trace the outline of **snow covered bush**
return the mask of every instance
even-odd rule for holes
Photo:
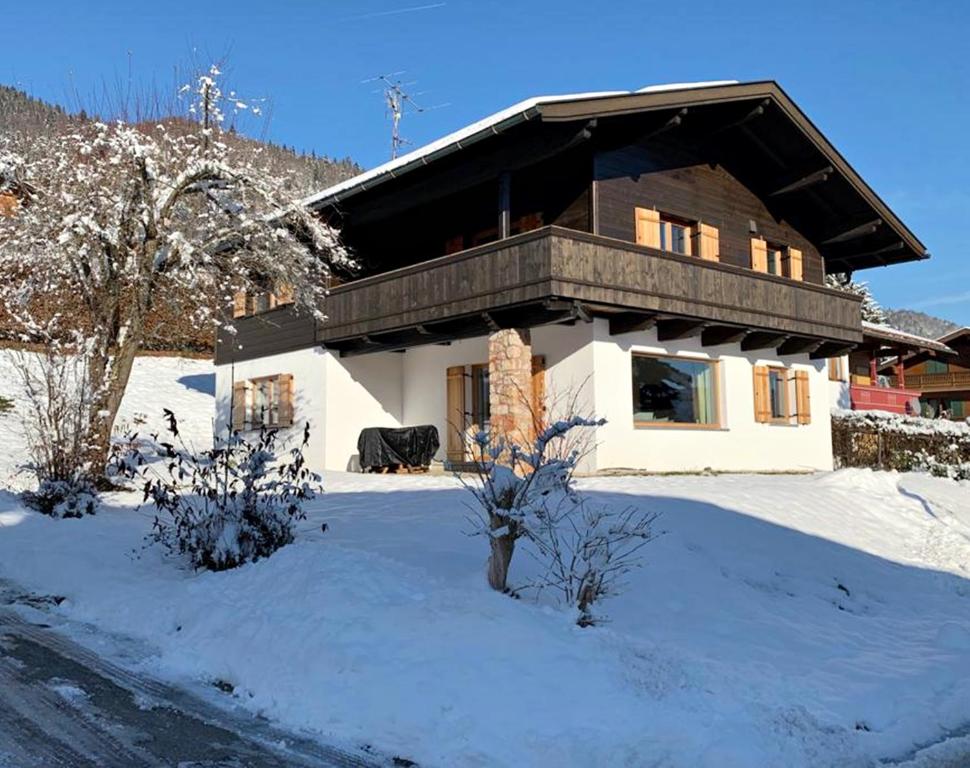
[[[49,516],[59,518],[77,518],[95,514],[100,504],[98,490],[93,480],[81,473],[73,477],[62,479],[42,478],[36,491],[26,491],[21,494],[21,498],[26,506]]]
[[[144,481],[144,501],[151,500],[157,513],[151,538],[171,551],[187,557],[195,568],[225,570],[266,557],[293,541],[295,522],[305,518],[304,504],[321,492],[320,478],[306,467],[303,452],[309,440],[309,427],[305,427],[301,444],[287,450],[280,442],[278,430],[263,428],[251,439],[233,431],[227,438],[217,438],[214,448],[198,453],[188,450],[181,441],[175,414],[165,411],[171,441],[160,441],[156,435],[146,444],[135,435],[128,435],[125,448],[117,453],[112,466],[128,477],[140,476]]]
[[[160,304],[199,325],[232,332],[230,310],[235,292],[261,293],[284,288],[297,308],[321,320],[332,266],[352,264],[333,229],[300,203],[287,180],[268,170],[257,153],[235,151],[225,140],[225,115],[246,106],[232,93],[223,93],[214,67],[179,94],[189,102],[188,119],[172,118],[143,123],[67,121],[48,132],[2,131],[0,137],[0,192],[15,191],[20,202],[13,216],[0,216],[0,311],[19,341],[46,343],[36,332],[60,312],[60,330],[84,336],[90,353],[91,400],[84,422],[93,462],[107,460],[110,437],[136,354],[144,345],[147,319]],[[51,298],[70,303],[66,311],[51,305]]]
[[[859,296],[862,300],[861,311],[863,321],[884,325],[888,325],[889,321],[887,313],[875,299],[867,282],[855,282],[848,273],[834,273],[826,275],[826,286]]]
[[[538,434],[529,450],[483,431],[474,436],[476,482],[463,481],[476,500],[474,522],[477,532],[488,537],[490,549],[486,576],[491,587],[499,591],[517,593],[529,588],[539,592],[549,588],[579,612],[577,622],[584,627],[594,623],[593,605],[616,591],[623,575],[638,565],[638,551],[651,539],[652,514],[632,508],[618,512],[605,507],[591,507],[574,486],[573,474],[580,455],[577,450],[565,455],[557,449],[577,429],[602,425],[605,421],[576,416],[550,425]],[[532,545],[531,553],[541,567],[537,576],[522,586],[510,590],[507,577],[517,542],[522,537]]]
[[[94,514],[98,506],[97,484],[89,462],[88,423],[92,398],[86,350],[81,345],[67,346],[51,339],[40,352],[17,351],[11,355],[12,367],[22,386],[23,405],[18,411],[27,451],[27,460],[22,469],[35,478],[39,488],[22,494],[23,502],[33,509],[55,517],[80,517],[86,514]]]

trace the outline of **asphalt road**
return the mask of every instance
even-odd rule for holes
[[[410,764],[389,756],[355,754],[324,746],[313,740],[280,730],[244,711],[218,707],[193,693],[133,674],[72,641],[45,623],[43,599],[16,594],[9,584],[0,584],[0,768],[308,768],[373,768]],[[10,608],[11,603],[34,601],[34,607],[25,611]]]

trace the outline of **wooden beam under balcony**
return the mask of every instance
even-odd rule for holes
[[[785,341],[776,349],[779,356],[809,353],[819,348],[822,344],[822,340],[802,337],[791,337]]]
[[[776,332],[756,331],[747,335],[741,342],[741,349],[744,351],[751,351],[769,348],[778,347],[788,340],[788,335],[775,333]]]
[[[744,328],[733,326],[710,326],[702,330],[701,337],[701,342],[702,346],[716,346],[726,344],[738,343],[750,332],[750,328]]]
[[[700,335],[708,323],[702,320],[686,319],[662,319],[657,322],[657,337],[660,342],[682,339],[690,337]]]
[[[826,182],[834,172],[833,166],[826,166],[826,167],[804,175],[769,193],[770,196],[778,196],[804,189],[817,184]]]
[[[828,342],[823,342],[817,349],[809,353],[810,359],[814,360],[825,359],[842,356],[851,352],[857,345],[851,345]]]
[[[633,332],[648,330],[652,328],[657,324],[658,318],[656,314],[629,312],[623,312],[609,317],[609,331],[610,335],[620,335]]]

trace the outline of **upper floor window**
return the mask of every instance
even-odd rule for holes
[[[233,318],[237,318],[262,313],[294,302],[293,290],[291,286],[283,284],[277,287],[274,291],[268,290],[253,292],[239,291],[234,295],[233,306]]]
[[[635,208],[635,240],[637,244],[676,254],[698,256],[704,260],[719,261],[719,244],[717,228],[700,222],[686,219],[654,209]]]
[[[754,270],[799,281],[803,279],[803,262],[802,253],[799,249],[775,243],[771,243],[760,237],[751,238],[751,266]]]

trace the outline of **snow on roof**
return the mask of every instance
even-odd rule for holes
[[[937,351],[952,353],[954,351],[940,340],[935,340],[909,333],[887,325],[863,321],[863,329],[864,333],[888,340],[898,341],[922,348]]]
[[[645,93],[660,92],[698,88],[713,87],[739,84],[738,80],[714,80],[710,81],[703,81],[679,83],[648,85],[636,91],[636,93]]]
[[[498,126],[507,121],[520,119],[527,120],[533,116],[528,114],[543,104],[630,95],[640,93],[680,90],[735,84],[739,81],[731,80],[687,83],[664,84],[648,86],[635,91],[601,91],[533,97],[519,102],[509,107],[468,125],[441,138],[381,165],[338,183],[305,198],[302,202],[308,206],[345,193],[354,188],[365,188],[369,182],[388,175],[393,177],[397,171],[419,161],[426,164],[430,156],[455,145],[460,149],[463,141],[491,128],[493,133],[499,133]]]

